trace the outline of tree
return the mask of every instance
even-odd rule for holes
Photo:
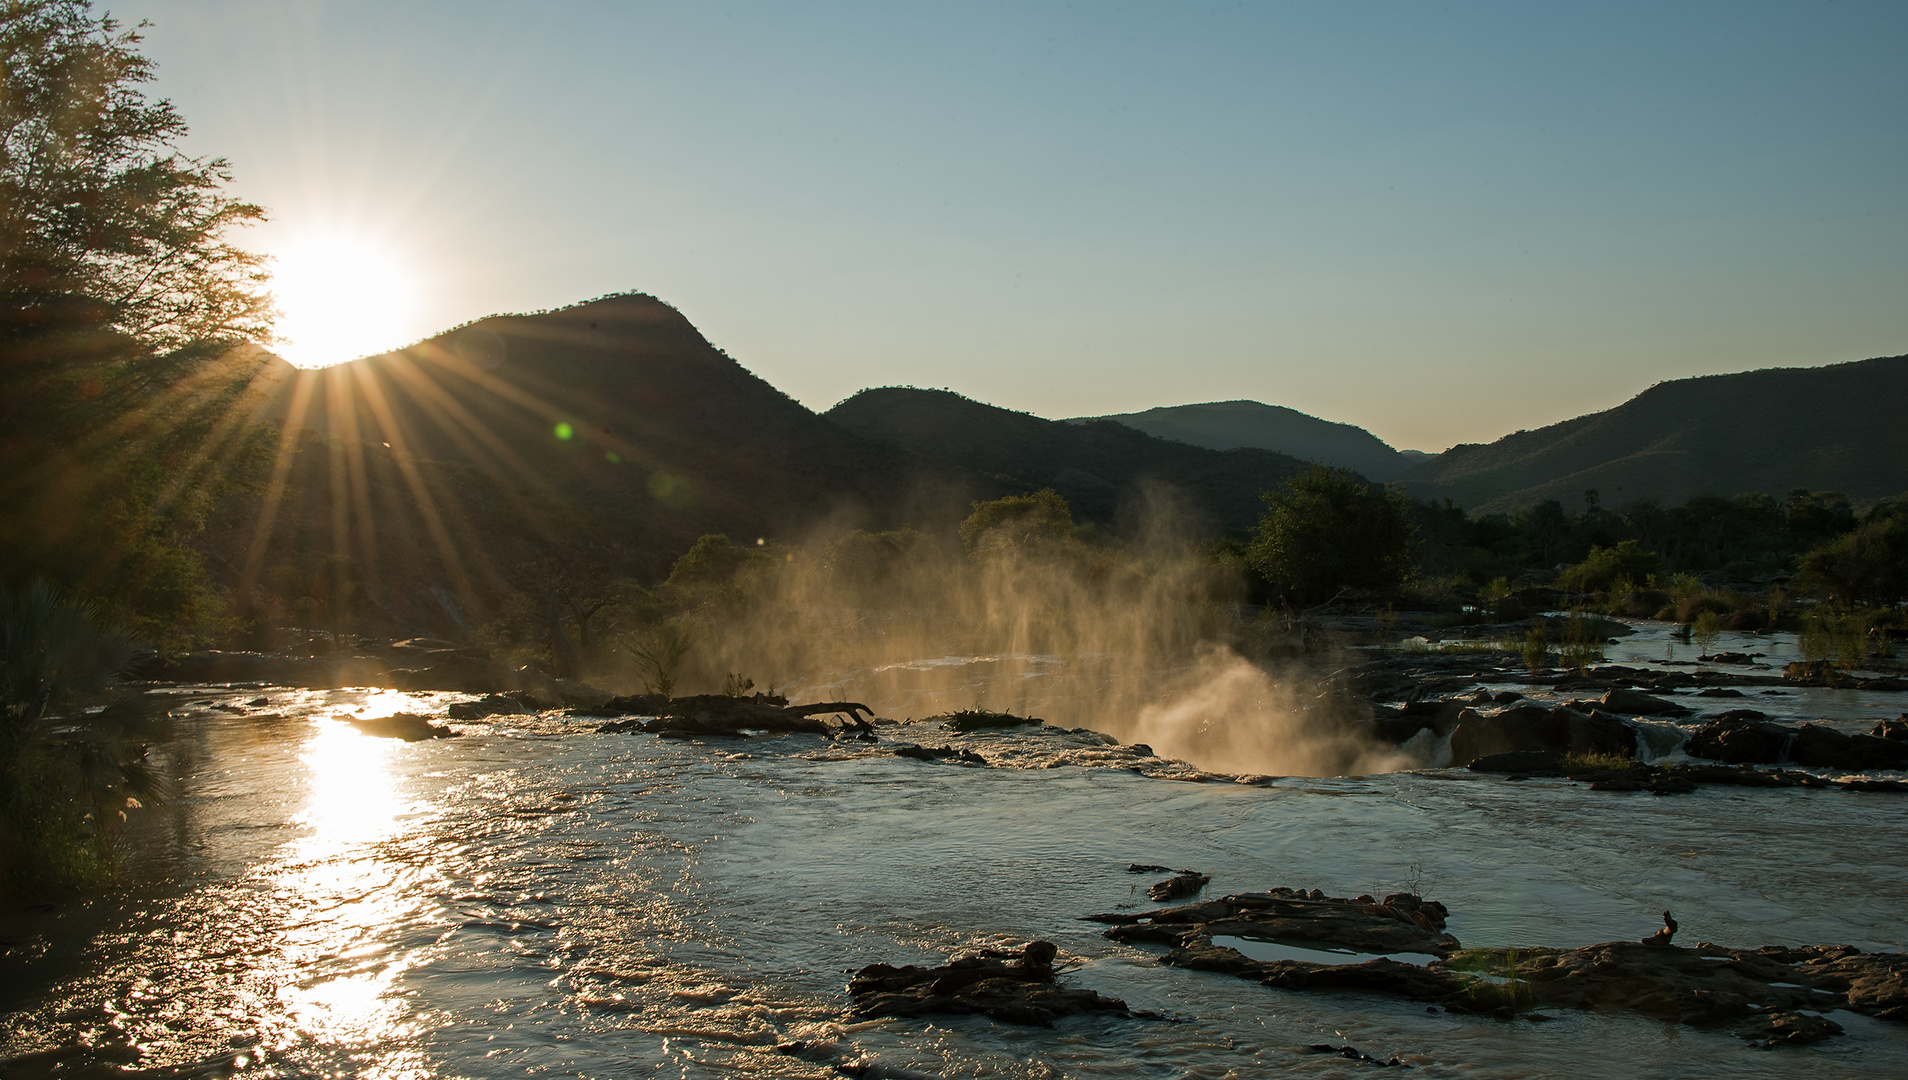
[[[232,245],[228,232],[263,217],[260,208],[227,195],[228,164],[181,153],[185,124],[170,102],[149,100],[141,90],[155,69],[137,50],[141,36],[78,0],[7,0],[0,4],[0,502],[11,510],[0,523],[0,564],[15,581],[42,572],[107,605],[108,614],[160,639],[180,641],[219,623],[210,577],[189,542],[241,463],[256,464],[267,437],[237,402],[260,360],[234,347],[269,340],[269,303],[261,259]]]
[[[1908,519],[1893,514],[1873,513],[1863,525],[1809,551],[1799,560],[1802,582],[1832,599],[1846,603],[1892,604],[1908,598]]]
[[[1349,470],[1314,465],[1309,471],[1287,479],[1281,490],[1261,495],[1267,505],[1248,553],[1248,563],[1274,587],[1300,603],[1327,599],[1342,591],[1381,593],[1396,591],[1408,580],[1414,567],[1415,532],[1410,501],[1397,490],[1370,484]]]
[[[1046,488],[1030,495],[1010,496],[986,502],[974,502],[970,515],[959,525],[959,534],[966,550],[973,556],[980,557],[1012,550],[1028,553],[1063,549],[1076,535],[1069,505],[1053,488]]]
[[[0,293],[16,333],[47,329],[51,306],[76,313],[158,355],[171,354],[205,342],[269,341],[271,314],[261,259],[230,244],[229,229],[263,219],[263,210],[224,193],[231,176],[226,160],[186,157],[177,147],[187,128],[170,101],[149,101],[139,87],[153,78],[154,64],[135,50],[142,38],[107,16],[93,16],[86,0],[9,0],[0,15],[0,262]],[[42,367],[60,358],[44,354],[36,358]]]

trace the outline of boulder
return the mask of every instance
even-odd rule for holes
[[[1451,735],[1452,762],[1459,764],[1506,753],[1527,752],[1633,755],[1635,746],[1635,732],[1626,721],[1598,710],[1585,713],[1564,705],[1550,709],[1524,702],[1487,717],[1468,709]]]
[[[1053,964],[1058,949],[1049,941],[1030,941],[1018,955],[989,951],[957,959],[937,968],[872,964],[857,972],[847,988],[861,1017],[915,1017],[934,1014],[981,1014],[1003,1022],[1050,1027],[1056,1018],[1091,1013],[1133,1015],[1124,1002],[1087,989],[1063,988],[1057,984]]]
[[[1183,872],[1155,884],[1148,889],[1148,897],[1152,900],[1158,902],[1184,898],[1197,894],[1210,882],[1210,876],[1189,872]]]
[[[1686,754],[1734,764],[1773,764],[1783,760],[1794,738],[1794,730],[1773,723],[1749,720],[1714,720],[1704,725],[1691,735],[1684,745]]]
[[[1616,688],[1607,691],[1599,703],[1604,710],[1620,714],[1677,717],[1689,715],[1692,710],[1685,706],[1633,690]]]

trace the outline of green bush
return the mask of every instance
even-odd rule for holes
[[[1371,485],[1349,470],[1314,466],[1306,472],[1288,479],[1280,490],[1262,495],[1267,505],[1249,550],[1249,563],[1273,588],[1302,603],[1328,599],[1342,592],[1391,595],[1401,588],[1416,568],[1410,501],[1397,490]]]

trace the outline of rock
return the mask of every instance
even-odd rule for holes
[[[970,763],[985,765],[987,760],[970,750],[948,746],[928,747],[910,744],[903,744],[894,748],[893,753],[897,756],[926,761],[945,759],[949,758]]]
[[[656,717],[645,721],[624,721],[598,727],[599,732],[642,731],[666,735],[733,737],[772,733],[806,733],[833,736],[857,733],[872,733],[873,725],[857,714],[874,715],[867,706],[852,702],[825,702],[790,707],[784,698],[758,694],[751,696],[705,695],[671,698],[653,695],[614,699],[598,707],[577,711],[577,715],[628,715]],[[840,714],[832,723],[816,717]]]
[[[1127,868],[1127,872],[1132,873],[1190,873],[1190,871],[1175,871],[1168,866],[1155,864],[1144,864],[1132,863]]]
[[[1194,895],[1204,888],[1210,881],[1210,876],[1189,872],[1181,872],[1172,877],[1151,886],[1148,891],[1149,898],[1157,902],[1183,898]]]
[[[1635,691],[1624,689],[1611,689],[1605,693],[1599,704],[1606,710],[1613,713],[1672,717],[1687,716],[1693,711],[1682,705]]]
[[[1175,946],[1189,946],[1222,935],[1307,942],[1371,953],[1417,952],[1444,956],[1459,947],[1458,940],[1443,931],[1447,912],[1442,905],[1399,892],[1382,900],[1333,898],[1281,888],[1264,893],[1230,895],[1217,900],[1146,913],[1140,921],[1113,926],[1104,935],[1120,942],[1152,941]]]
[[[946,730],[961,733],[991,729],[1044,724],[1040,719],[979,710],[965,710],[928,718],[929,721],[940,721]]]
[[[1741,691],[1730,688],[1710,687],[1699,691],[1695,696],[1702,698],[1741,698],[1745,696]]]
[[[1386,993],[1442,1005],[1447,1011],[1511,1015],[1537,1008],[1636,1013],[1693,1025],[1739,1024],[1740,1034],[1765,1046],[1801,1044],[1842,1033],[1838,1025],[1807,1015],[1844,1007],[1890,1021],[1908,1022],[1908,954],[1864,954],[1850,946],[1766,947],[1750,951],[1705,944],[1686,949],[1670,942],[1676,923],[1665,911],[1665,928],[1641,942],[1612,942],[1571,949],[1524,947],[1504,949],[1385,949],[1381,951],[1436,951],[1441,958],[1421,966],[1379,958],[1355,965],[1255,960],[1212,941],[1217,934],[1274,937],[1274,921],[1291,916],[1276,904],[1358,905],[1352,900],[1309,901],[1310,894],[1281,889],[1156,913],[1152,926],[1136,922],[1105,931],[1116,940],[1165,941],[1172,945],[1167,964],[1228,974],[1287,990],[1355,990]],[[1352,933],[1330,943],[1375,953],[1371,940]],[[1240,929],[1240,925],[1254,910],[1269,915],[1254,932]],[[1445,912],[1441,905],[1424,905],[1422,912],[1441,929]],[[1283,940],[1326,940],[1314,934],[1275,934]]]
[[[1466,709],[1451,736],[1452,762],[1467,764],[1473,760],[1520,751],[1629,755],[1634,753],[1635,733],[1626,721],[1599,711],[1586,713],[1563,705],[1547,710],[1536,704],[1526,703],[1512,706],[1488,717]]]
[[[1762,1049],[1813,1044],[1844,1033],[1844,1029],[1838,1024],[1820,1016],[1785,1011],[1759,1013],[1734,1033]]]
[[[1871,679],[1861,680],[1855,684],[1858,689],[1866,691],[1889,691],[1893,692],[1908,691],[1908,679],[1892,676],[1884,676]]]
[[[1849,735],[1821,724],[1804,724],[1794,729],[1755,718],[1763,716],[1753,710],[1733,710],[1704,725],[1685,742],[1684,751],[1692,756],[1739,764],[1773,764],[1788,760],[1808,767],[1850,770],[1908,769],[1908,741],[1868,735]]]
[[[1103,997],[1093,990],[1064,988],[1057,985],[1052,963],[1058,949],[1049,941],[1032,941],[1018,955],[989,952],[957,959],[941,967],[869,965],[855,974],[847,989],[856,1002],[856,1014],[865,1017],[915,1017],[933,1014],[982,1014],[1008,1023],[1047,1026],[1060,1017],[1090,1013],[1133,1015],[1122,1000]]]
[[[1841,993],[1849,1008],[1885,1020],[1908,1023],[1908,953],[1863,953],[1847,945],[1797,951],[1811,953],[1798,968],[1803,980],[1819,988]]]
[[[1785,668],[1784,677],[1787,681],[1801,683],[1806,685],[1833,686],[1838,682],[1834,667],[1828,661],[1813,661],[1811,662],[1790,662]]]
[[[1908,714],[1904,714],[1900,718],[1892,720],[1883,720],[1870,730],[1869,736],[1896,742],[1908,743]]]
[[[364,718],[342,714],[338,717],[364,733],[380,737],[398,738],[407,741],[417,741],[440,738],[457,737],[459,733],[447,727],[432,724],[428,719],[418,714],[398,713],[384,717]]]
[[[1313,1044],[1300,1049],[1299,1054],[1332,1054],[1352,1060],[1383,1067],[1407,1067],[1396,1056],[1384,1061],[1361,1052],[1349,1045],[1337,1046],[1330,1044]]]
[[[1707,758],[1733,764],[1773,764],[1783,759],[1795,733],[1791,729],[1768,722],[1747,720],[1716,720],[1705,724],[1685,742],[1684,749],[1690,756]]]
[[[452,703],[447,710],[447,715],[454,720],[476,720],[495,715],[521,714],[529,711],[516,698],[501,694],[490,694],[476,701]]]
[[[1727,710],[1709,717],[1710,721],[1742,722],[1757,723],[1768,721],[1769,717],[1764,713],[1757,710],[1745,708],[1736,708]]]

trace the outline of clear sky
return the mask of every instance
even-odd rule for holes
[[[109,7],[124,20],[151,19],[145,49],[161,66],[155,92],[176,102],[193,129],[189,150],[231,158],[237,191],[274,215],[248,242],[279,256],[289,284],[351,257],[367,324],[337,348],[395,347],[487,313],[534,310],[628,289],[663,297],[749,369],[817,410],[871,384],[942,387],[1051,418],[1247,397],[1365,426],[1396,446],[1435,450],[1606,408],[1663,379],[1772,366],[1815,365],[1908,351],[1908,3],[1614,3],[652,3],[138,0]]]

